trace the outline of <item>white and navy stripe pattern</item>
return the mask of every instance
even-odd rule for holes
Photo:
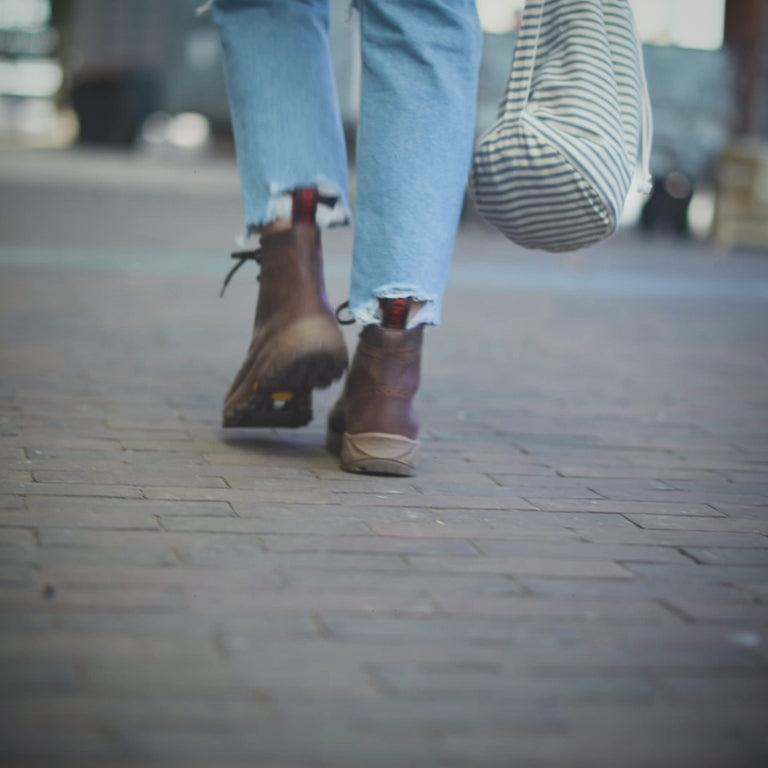
[[[480,214],[513,241],[525,247],[555,252],[572,250],[597,243],[616,232],[638,160],[647,167],[652,127],[641,49],[628,0],[527,0],[514,55],[506,94],[496,123],[480,137],[475,152],[469,184]]]

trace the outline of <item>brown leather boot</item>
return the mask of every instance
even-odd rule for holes
[[[418,433],[419,425],[412,406],[412,400],[419,386],[423,325],[407,330],[368,325],[361,332],[358,346],[351,364],[343,394],[329,414],[326,446],[330,452],[340,456],[340,467],[346,471],[409,476],[415,474],[419,454]]]
[[[311,389],[326,387],[342,376],[348,361],[346,346],[325,292],[320,232],[314,223],[314,207],[310,218],[305,204],[303,220],[295,220],[289,230],[262,237],[259,261],[261,266],[259,290],[253,336],[246,358],[225,396],[223,415],[223,427],[300,427],[312,420]],[[300,190],[304,198],[313,190]],[[294,199],[294,212],[298,208]]]

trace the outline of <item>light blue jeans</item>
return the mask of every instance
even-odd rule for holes
[[[362,39],[362,88],[357,155],[357,189],[350,311],[362,324],[379,323],[379,298],[411,297],[426,304],[414,320],[438,325],[473,150],[478,77],[482,38],[474,0],[357,0]],[[350,222],[346,152],[329,47],[329,0],[215,0],[214,15],[223,46],[227,82],[248,228],[250,232],[277,218],[290,218],[290,189],[315,186],[330,201],[317,211],[320,227]]]

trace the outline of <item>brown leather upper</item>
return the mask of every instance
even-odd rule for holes
[[[359,342],[348,373],[344,393],[333,409],[329,418],[329,429],[333,432],[355,434],[374,432],[401,435],[414,440],[418,436],[419,424],[412,406],[412,400],[420,383],[420,365],[423,336],[423,324],[408,330],[389,329],[369,324],[361,332]]]
[[[326,295],[323,273],[323,263],[320,230],[315,225],[295,223],[290,229],[261,238],[260,286],[255,319],[255,326],[276,322],[284,325],[297,317],[315,313],[334,316]]]
[[[333,312],[328,301],[325,289],[320,231],[314,224],[296,222],[290,229],[261,237],[259,289],[253,333],[247,356],[225,396],[225,416],[248,407],[253,397],[254,385],[279,373],[281,369],[306,351],[295,346],[295,340],[286,343],[292,328],[314,329],[315,344],[307,337],[306,352],[321,349],[339,360],[342,368],[346,366],[346,349]]]

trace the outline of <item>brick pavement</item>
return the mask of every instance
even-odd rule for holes
[[[187,272],[163,268],[162,251],[128,266],[106,252],[68,264],[78,235],[72,231],[58,268],[45,255],[26,269],[7,256],[0,274],[0,677],[3,702],[0,747],[4,765],[515,766],[762,766],[768,761],[768,304],[755,293],[768,282],[765,256],[719,254],[621,238],[589,254],[558,258],[523,255],[473,223],[463,231],[444,329],[430,333],[419,408],[424,424],[425,460],[418,478],[398,479],[345,475],[322,449],[323,419],[337,388],[316,397],[317,420],[300,432],[222,432],[217,425],[221,395],[245,344],[254,282],[235,282],[225,303],[216,297],[224,262],[191,257]],[[328,239],[332,298],[344,299],[346,234]],[[158,213],[170,230],[181,205],[157,198]],[[148,207],[145,189],[133,202]]]

